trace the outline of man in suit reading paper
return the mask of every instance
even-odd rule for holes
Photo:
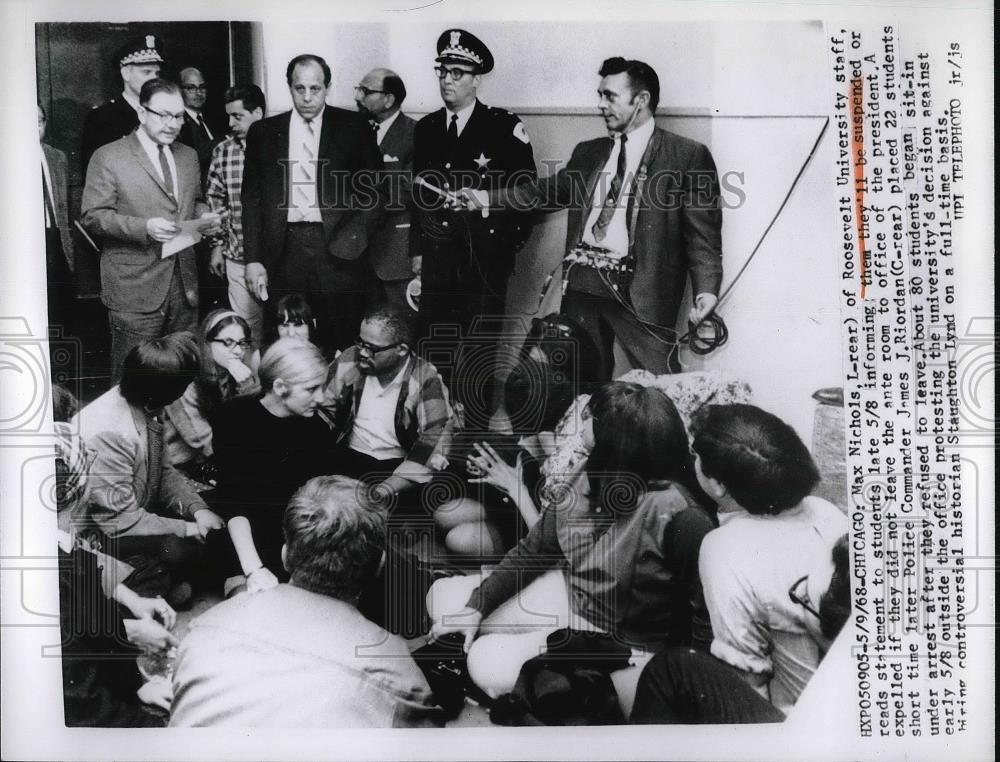
[[[200,218],[206,222],[197,229],[202,235],[219,232],[218,216],[211,213],[203,200],[197,156],[194,149],[175,143],[185,112],[178,85],[158,77],[145,83],[140,91],[139,130],[98,149],[89,164],[81,205],[83,227],[102,241],[101,270],[101,298],[109,310],[113,383],[120,377],[122,363],[131,348],[146,340],[178,331],[195,329],[197,318],[197,274],[192,237],[180,238],[182,222]]]

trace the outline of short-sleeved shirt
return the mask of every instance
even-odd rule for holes
[[[701,579],[713,629],[712,654],[743,672],[770,677],[769,691],[771,703],[786,713],[795,702],[822,658],[820,645],[810,636],[804,618],[812,615],[790,600],[789,589],[815,566],[817,559],[829,553],[834,541],[847,530],[847,519],[839,509],[821,498],[807,497],[798,506],[775,516],[753,515],[745,511],[719,514],[720,527],[708,534],[702,545],[699,567]]]

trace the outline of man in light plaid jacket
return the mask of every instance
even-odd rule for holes
[[[359,338],[331,364],[328,375],[323,416],[337,432],[341,449],[335,472],[380,485],[384,492],[380,497],[387,500],[412,486],[428,482],[435,471],[447,464],[444,456],[454,424],[454,415],[447,390],[436,368],[412,350],[412,327],[405,313],[377,307],[368,313],[361,324]]]
[[[230,87],[225,94],[225,106],[232,134],[213,148],[206,184],[206,196],[211,209],[223,216],[223,232],[211,252],[210,269],[216,276],[228,279],[228,294],[231,308],[249,323],[254,342],[261,343],[263,328],[263,306],[247,288],[244,276],[243,236],[241,190],[243,177],[246,135],[251,125],[265,116],[265,98],[260,88],[255,85]]]

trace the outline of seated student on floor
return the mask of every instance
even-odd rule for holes
[[[693,442],[699,484],[717,504],[720,527],[706,536],[701,552],[700,573],[713,630],[711,653],[740,672],[751,686],[781,712],[787,714],[809,680],[825,652],[826,644],[812,634],[813,614],[790,597],[789,591],[802,582],[816,563],[829,559],[831,546],[847,529],[847,518],[834,504],[810,495],[820,477],[809,451],[792,428],[775,416],[749,404],[707,405],[692,420]]]
[[[786,715],[754,689],[734,667],[707,653],[688,648],[676,647],[657,654],[645,668],[639,682],[630,721],[636,724],[725,724],[782,722]],[[831,552],[817,559],[809,574],[797,580],[789,590],[789,599],[803,612],[804,624],[811,638],[826,651],[847,621],[851,607],[849,557],[846,533],[834,543]]]
[[[593,390],[579,383],[578,379],[589,375],[596,353],[588,334],[571,319],[555,313],[541,319],[535,319],[518,358],[504,385],[505,412],[513,434],[465,431],[455,435],[451,451],[452,469],[467,485],[465,494],[433,507],[435,522],[444,534],[444,544],[451,553],[476,559],[500,556],[515,545],[539,519],[535,496],[542,480],[541,465],[555,450],[554,428],[578,393],[588,393]]]
[[[299,293],[289,293],[282,296],[278,301],[275,307],[276,320],[273,332],[268,338],[268,344],[282,338],[295,338],[306,341],[312,341],[316,327],[316,322],[309,304],[305,296]]]
[[[385,512],[367,503],[359,483],[343,477],[318,477],[307,482],[291,499],[285,511],[279,512],[283,544],[279,556],[290,582],[252,595],[237,595],[197,618],[181,645],[174,674],[175,691],[170,727],[436,727],[444,723],[426,680],[412,659],[404,641],[365,618],[356,607],[366,582],[376,576],[386,546]]]
[[[229,543],[224,538],[212,549],[227,579],[226,592],[233,592],[243,585],[251,591],[268,589],[287,577],[279,557],[282,545],[281,518],[289,497],[310,478],[330,472],[335,438],[326,424],[315,415],[322,398],[327,365],[319,349],[307,341],[284,337],[266,349],[258,369],[263,396],[235,399],[222,406],[215,417],[213,443],[218,480],[212,503],[227,520]]]
[[[142,651],[164,652],[178,644],[170,632],[177,614],[161,597],[143,597],[127,586],[136,573],[130,565],[98,551],[77,533],[74,520],[88,501],[88,448],[69,423],[57,421],[54,427],[56,437],[55,460],[58,537],[61,646],[65,722],[71,727],[161,727],[166,724],[166,713],[149,707],[169,708],[170,683],[142,681],[135,661]]]
[[[219,309],[209,313],[201,323],[198,334],[200,369],[198,376],[188,386],[181,398],[166,407],[166,440],[170,461],[174,466],[193,465],[203,462],[213,454],[211,417],[220,404],[234,398],[257,395],[261,388],[256,374],[259,358],[249,326],[244,318],[229,309]]]
[[[704,499],[695,478],[684,425],[672,402],[658,389],[612,381],[592,396],[588,408],[594,446],[584,468],[575,478],[565,500],[547,508],[532,529],[489,576],[453,577],[436,582],[427,599],[433,620],[432,639],[455,631],[465,634],[469,673],[475,683],[493,697],[511,691],[523,663],[544,650],[547,636],[559,628],[610,633],[632,646],[654,650],[670,645],[697,645],[707,648],[710,630],[696,569],[702,539],[712,528],[712,520],[694,495]],[[569,563],[564,572],[548,572],[560,558]]]
[[[178,589],[186,582],[193,582],[203,567],[204,549],[202,542],[224,523],[171,465],[164,444],[163,408],[177,399],[198,373],[198,350],[194,339],[186,332],[147,341],[133,348],[124,359],[121,382],[79,411],[72,422],[96,455],[90,470],[92,489],[87,518],[105,536],[104,549],[121,560],[137,554],[155,557],[166,564]]]
[[[405,313],[384,309],[376,309],[369,312],[362,321],[356,343],[342,352],[330,366],[324,406],[335,430],[340,447],[336,459],[336,472],[377,485],[376,495],[387,503],[416,485],[430,482],[436,462],[443,466],[442,448],[453,419],[448,393],[436,368],[413,351],[412,328]]]

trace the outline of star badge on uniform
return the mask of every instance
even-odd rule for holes
[[[474,161],[479,169],[482,170],[486,169],[491,159],[490,157],[487,157],[481,152],[478,158],[474,159]]]

